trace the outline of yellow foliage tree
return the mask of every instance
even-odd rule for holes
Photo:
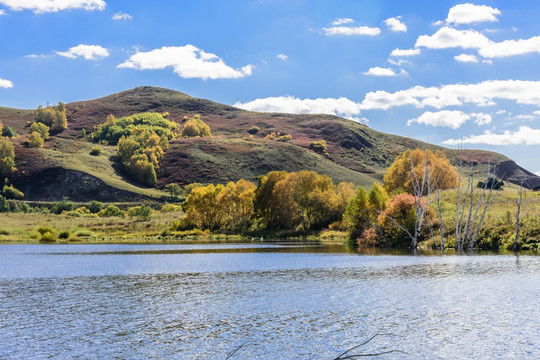
[[[458,176],[455,167],[451,165],[445,154],[441,151],[433,152],[429,150],[414,149],[416,150],[408,150],[404,152],[397,157],[384,176],[384,188],[389,193],[401,190],[409,193],[413,193],[413,179],[416,178],[422,181],[425,171],[431,184],[437,184],[438,188],[442,190],[456,187],[458,184]]]
[[[31,148],[41,147],[43,146],[44,140],[38,132],[33,132],[29,135],[28,140],[28,146]]]
[[[192,118],[187,120],[182,131],[182,137],[210,137],[212,136],[210,128],[207,124],[203,122],[199,115],[196,115]]]

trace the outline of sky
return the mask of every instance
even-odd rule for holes
[[[363,123],[376,130],[409,137],[452,148],[484,149],[503,153],[527,169],[540,174],[540,26],[538,20],[540,1],[532,0],[523,1],[367,0],[242,0],[154,1],[128,0],[0,0],[0,106],[31,109],[42,105],[93,99],[143,85],[164,87],[198,97],[255,111],[334,114]]]

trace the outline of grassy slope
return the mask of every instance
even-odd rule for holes
[[[380,181],[385,170],[392,162],[395,156],[406,149],[419,147],[445,150],[451,159],[456,160],[456,152],[408,138],[381,133],[361,124],[330,115],[303,115],[255,113],[193,97],[171,90],[149,87],[140,87],[98,99],[67,104],[68,129],[54,138],[40,153],[42,157],[25,156],[26,168],[43,168],[47,166],[57,166],[93,175],[104,181],[107,185],[146,196],[158,196],[159,191],[136,186],[115,172],[109,157],[114,154],[114,147],[104,147],[105,154],[97,158],[88,155],[91,144],[76,138],[83,127],[89,133],[110,114],[120,117],[144,111],[169,112],[171,120],[182,123],[184,116],[201,115],[211,128],[214,135],[213,139],[177,139],[172,141],[158,173],[158,188],[173,181],[183,184],[194,182],[225,182],[245,178],[254,181],[260,176],[272,170],[296,171],[305,169],[327,174],[336,181],[348,181],[367,186],[376,181]],[[33,119],[32,111],[0,108],[0,122],[12,126],[21,134],[27,134],[27,123]],[[481,163],[510,161],[505,157],[499,154],[482,151],[465,151],[464,156]],[[328,145],[328,156],[321,156],[308,149],[309,142],[325,139]],[[279,132],[292,135],[292,142],[286,143],[263,139],[270,132]],[[517,166],[511,161],[505,168],[505,177],[516,173]],[[262,130],[251,138],[247,131],[251,126],[257,126]],[[23,177],[28,174],[19,172],[16,176]],[[32,176],[39,176],[39,172],[35,172]],[[27,151],[20,147],[19,152]]]

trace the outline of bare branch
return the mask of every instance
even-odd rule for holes
[[[238,346],[234,349],[228,353],[225,359],[226,360],[230,359],[231,358],[241,349],[248,344],[247,343],[247,342],[244,343]]]

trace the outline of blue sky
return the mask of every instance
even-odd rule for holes
[[[294,0],[212,1],[0,0],[0,106],[34,108],[42,104],[92,99],[143,85],[166,87],[199,97],[252,110],[298,113],[332,113],[365,123],[374,129],[453,147],[462,141],[465,148],[487,149],[503,153],[531,171],[540,172],[540,28],[538,21],[540,1],[395,1],[391,0],[321,1]]]

